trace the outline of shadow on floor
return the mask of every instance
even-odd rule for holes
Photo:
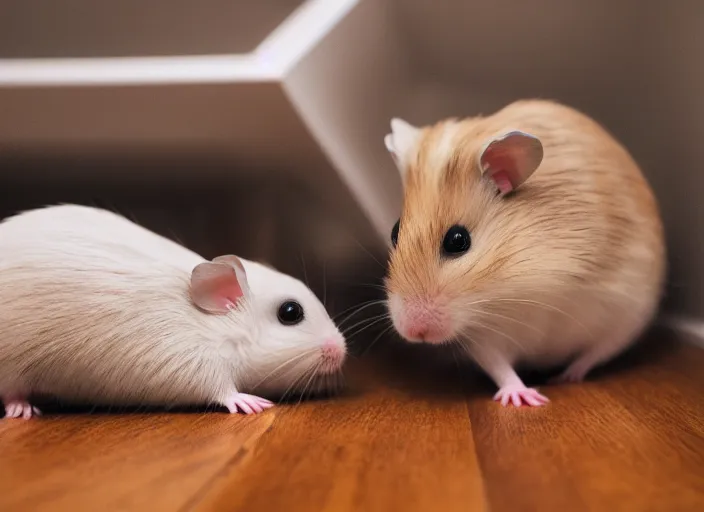
[[[352,355],[345,370],[346,387],[330,391],[289,395],[278,403],[287,404],[359,396],[379,387],[389,388],[434,400],[461,400],[473,396],[492,396],[496,389],[494,383],[470,361],[462,359],[462,355],[457,348],[407,344],[393,336],[386,336],[367,352],[362,344]],[[643,365],[649,365],[665,358],[675,349],[672,333],[658,327],[650,331],[642,340],[616,359],[595,370],[587,377],[590,381],[628,372]],[[200,414],[212,412],[226,412],[225,408],[217,406],[163,407],[132,407],[68,405],[40,397],[36,402],[44,414],[146,414],[159,413]],[[520,374],[528,386],[544,385],[548,378],[559,372],[560,367],[549,371],[525,371]]]

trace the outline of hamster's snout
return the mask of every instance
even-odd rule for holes
[[[443,343],[449,339],[451,332],[449,319],[442,306],[436,300],[417,298],[402,298],[395,294],[390,294],[388,303],[393,324],[399,334],[409,341],[414,342]]]
[[[347,351],[345,342],[341,335],[336,337],[328,337],[323,343],[321,349],[321,362],[320,373],[333,373],[340,370],[345,360]]]

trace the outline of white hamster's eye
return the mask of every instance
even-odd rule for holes
[[[394,225],[391,232],[391,239],[393,247],[395,248],[398,242],[398,238],[400,225],[400,218]]]
[[[468,251],[471,245],[471,237],[469,232],[464,226],[454,225],[447,232],[443,240],[442,249],[446,255],[455,256],[462,254]]]
[[[290,326],[298,324],[304,320],[304,311],[302,306],[298,302],[289,300],[282,303],[279,308],[277,313],[278,319],[281,324]]]

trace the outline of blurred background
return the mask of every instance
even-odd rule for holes
[[[86,0],[0,0],[0,214],[63,201],[91,204],[116,210],[208,257],[227,252],[270,262],[282,271],[307,279],[314,291],[353,304],[380,291],[366,284],[378,284],[384,273],[388,235],[401,207],[400,182],[382,143],[392,115],[419,125],[445,117],[487,114],[520,97],[556,98],[588,113],[614,133],[630,149],[656,190],[667,226],[671,268],[666,309],[691,317],[704,316],[704,210],[697,199],[704,161],[704,100],[703,31],[704,2],[680,0],[676,8],[656,0],[554,0],[473,2],[428,0],[128,0],[107,3]],[[344,306],[332,300],[333,313]]]

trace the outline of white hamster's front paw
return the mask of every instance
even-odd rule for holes
[[[40,416],[41,414],[40,410],[36,407],[32,406],[29,402],[24,400],[13,399],[11,400],[3,400],[5,408],[5,418],[18,418],[29,419],[33,416]]]
[[[501,388],[494,397],[494,400],[500,401],[501,405],[505,407],[510,403],[519,408],[523,404],[534,406],[541,406],[546,404],[550,401],[548,398],[541,394],[535,389],[526,387],[522,384],[518,385],[514,384],[515,385],[508,385]]]
[[[246,414],[251,414],[263,412],[266,409],[273,407],[274,403],[266,399],[253,395],[241,393],[234,393],[222,404],[233,414],[240,411]]]

